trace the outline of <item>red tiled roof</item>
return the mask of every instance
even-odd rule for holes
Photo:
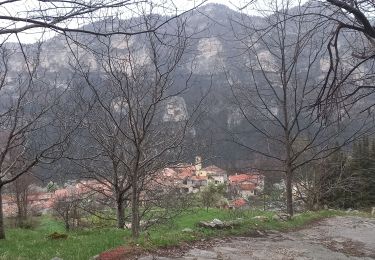
[[[202,169],[202,171],[205,171],[212,174],[224,174],[227,172],[225,171],[224,170],[220,168],[215,165],[210,165],[212,166],[207,166],[207,167]]]
[[[193,176],[195,171],[195,167],[191,165],[182,165],[182,164],[175,167],[171,168],[175,173],[174,177],[178,178],[179,179],[185,179],[187,177]]]
[[[256,189],[256,184],[240,184],[239,186],[241,190],[247,191],[251,191]]]
[[[179,179],[185,179],[185,178],[193,176],[193,173],[189,171],[184,171],[180,172],[177,176]]]
[[[228,177],[229,181],[232,183],[239,183],[247,181],[251,181],[252,182],[257,183],[261,177],[259,174],[239,174],[237,175],[233,175]]]
[[[191,180],[206,180],[209,178],[206,176],[193,176],[192,175]]]
[[[168,168],[164,168],[162,171],[163,176],[173,176],[177,174],[177,173],[174,169]]]

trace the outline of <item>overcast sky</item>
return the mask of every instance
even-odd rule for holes
[[[188,10],[204,2],[204,4],[211,3],[217,3],[226,5],[232,9],[237,11],[241,9],[247,13],[253,15],[260,14],[256,10],[263,10],[267,8],[265,3],[275,2],[277,0],[255,0],[256,3],[249,5],[250,0],[186,0],[155,0],[157,1],[170,3],[170,10],[172,10],[172,14],[176,8],[180,12]],[[32,9],[33,6],[35,6],[36,0],[24,0],[19,2],[2,5],[0,7],[0,15],[15,15],[17,12]],[[39,39],[41,35],[40,33],[41,29],[36,30],[38,31],[33,31],[29,30],[27,33],[23,33],[19,34],[20,41],[24,43],[29,43],[34,42]],[[44,35],[44,39],[52,37],[55,33],[47,33]],[[17,41],[17,37],[13,36],[7,40],[13,41]],[[5,21],[0,22],[0,26],[4,27]],[[80,25],[74,26],[74,22],[72,27],[77,27],[83,25],[81,21]],[[304,2],[307,0],[293,0],[297,2],[301,1]]]
[[[252,14],[258,14],[258,10],[267,10],[269,5],[277,2],[280,4],[283,0],[205,0],[172,0],[175,5],[180,9],[189,9],[194,7],[203,2],[205,3],[213,3],[224,4],[232,9],[237,11],[241,9],[247,13]],[[291,6],[307,2],[307,0],[288,0],[290,5]]]
[[[241,7],[249,1],[239,0],[209,0],[205,3],[217,3],[226,5],[234,9],[235,9],[237,5],[238,7],[241,6]],[[203,2],[204,1],[188,0],[173,0],[174,3],[178,6],[184,8],[191,8],[198,4]]]

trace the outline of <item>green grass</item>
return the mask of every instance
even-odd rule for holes
[[[8,260],[25,259],[29,260],[36,259],[41,260],[46,259],[50,259],[56,256],[65,260],[72,259],[88,259],[93,256],[110,248],[116,247],[121,245],[125,242],[124,238],[130,235],[129,231],[106,228],[74,231],[68,232],[68,238],[60,240],[52,240],[47,237],[51,233],[56,232],[65,233],[63,224],[49,217],[43,217],[40,221],[40,226],[33,230],[17,229],[8,229],[6,233],[7,239],[0,242],[0,259]]]
[[[83,230],[72,231],[68,232],[68,238],[60,240],[52,240],[48,238],[48,235],[54,232],[65,233],[63,224],[49,216],[44,216],[39,219],[39,225],[34,230],[26,229],[19,229],[13,228],[7,229],[7,239],[0,242],[0,259],[5,260],[28,259],[48,260],[55,256],[60,257],[66,260],[70,259],[75,260],[87,259],[111,248],[126,244],[134,243],[147,249],[177,245],[181,243],[216,236],[238,235],[247,233],[253,230],[267,230],[272,229],[281,230],[297,228],[315,220],[336,215],[344,214],[337,211],[306,212],[302,214],[290,221],[286,222],[272,221],[273,212],[254,211],[250,210],[242,211],[236,211],[213,209],[208,210],[196,209],[185,213],[175,218],[167,224],[157,226],[142,234],[140,238],[136,241],[131,240],[129,231],[112,228],[94,228]],[[197,227],[197,223],[202,220],[211,220],[215,218],[222,220],[233,220],[239,217],[243,219],[242,224],[236,228],[225,230],[216,230],[201,228]],[[269,217],[269,222],[255,221],[252,217],[260,215]],[[181,232],[185,228],[190,228],[194,232]]]
[[[147,236],[144,236],[139,239],[138,243],[144,247],[152,249],[157,247],[161,247],[177,245],[183,242],[193,241],[199,239],[220,236],[239,235],[243,235],[255,230],[285,230],[297,228],[317,220],[324,218],[342,214],[340,211],[329,211],[309,212],[301,214],[289,221],[283,222],[272,220],[273,212],[266,212],[258,210],[250,210],[234,212],[233,211],[214,209],[210,209],[208,212],[201,210],[190,212],[180,216],[167,225],[155,228],[149,231]],[[197,223],[202,220],[211,220],[215,218],[222,220],[234,220],[238,218],[242,219],[241,225],[231,229],[217,230],[197,227]],[[263,222],[252,218],[260,215],[268,217],[269,221]],[[194,231],[191,233],[185,233],[181,231],[185,228],[189,228]]]

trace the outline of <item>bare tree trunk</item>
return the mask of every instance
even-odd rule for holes
[[[0,186],[0,239],[5,239],[5,232],[4,225],[3,210],[3,206],[2,202],[3,204],[2,197],[2,186]]]
[[[65,230],[68,231],[70,230],[70,225],[68,220],[66,221],[65,222]]]
[[[285,134],[286,156],[285,162],[286,184],[286,195],[287,213],[291,215],[292,217],[293,213],[293,204],[292,185],[293,175],[291,154],[292,152],[292,144],[290,136],[291,135],[290,131],[289,120],[289,113],[287,105],[287,100],[288,96],[287,89],[287,85],[288,84],[284,83],[284,98],[283,107],[284,119],[285,131],[284,129]],[[284,67],[284,62],[283,65]]]
[[[133,177],[132,192],[132,236],[133,238],[137,238],[139,237],[140,229],[139,208],[138,191],[138,182],[137,177],[139,177],[135,174]]]
[[[22,223],[22,211],[23,213],[21,205],[20,196],[18,192],[16,192],[16,196],[17,212],[17,226],[20,227]]]
[[[125,225],[125,220],[124,203],[123,198],[121,196],[117,196],[117,202],[116,200],[117,208],[117,227],[121,229],[123,229]]]
[[[22,193],[22,201],[21,199],[22,205],[22,219],[25,220],[27,219],[28,215],[28,209],[27,211],[28,205],[28,188],[26,188]]]
[[[293,216],[294,211],[293,208],[293,202],[292,185],[292,181],[293,177],[292,174],[291,165],[287,165],[286,174],[286,195],[287,213]]]
[[[69,214],[71,213],[67,212],[65,216],[65,230],[68,231],[70,230],[70,227],[69,220],[70,219]]]

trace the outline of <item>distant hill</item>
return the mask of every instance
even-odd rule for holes
[[[165,120],[173,121],[174,116],[181,118],[193,108],[204,92],[211,88],[211,92],[205,102],[205,108],[207,112],[196,127],[195,137],[208,147],[205,151],[206,158],[212,158],[217,165],[228,168],[240,166],[250,166],[257,156],[241,149],[230,142],[225,142],[231,137],[226,133],[230,130],[241,126],[242,118],[236,106],[233,104],[226,71],[231,71],[233,77],[240,82],[249,83],[249,72],[244,69],[246,63],[251,62],[251,58],[245,52],[245,47],[239,43],[240,26],[234,21],[245,21],[259,25],[264,24],[264,18],[253,16],[247,16],[231,9],[224,5],[216,4],[207,4],[185,15],[188,20],[186,31],[191,37],[181,67],[177,70],[174,82],[175,86],[185,85],[185,76],[193,73],[189,84],[191,89],[172,101],[164,116]],[[72,57],[69,46],[63,36],[59,35],[47,41],[41,46],[42,50],[40,59],[42,67],[46,68],[46,73],[54,83],[63,88],[67,80],[74,73],[74,69],[68,64]],[[10,44],[9,47],[15,50],[16,54],[12,60],[11,65],[12,80],[16,80],[17,74],[25,70],[23,56],[17,44]],[[80,55],[84,64],[88,66],[100,76],[102,69],[94,54],[82,48]],[[81,35],[76,38],[80,43],[87,43],[93,51],[100,51],[100,45],[95,37],[87,35]],[[112,36],[112,46],[120,53],[125,47],[122,35]],[[132,25],[137,24],[137,17],[129,21],[110,20],[115,26]],[[254,46],[258,52],[263,54],[265,60],[270,59],[270,52],[263,46],[259,44]],[[143,35],[136,35],[131,37],[132,44],[141,44]],[[25,51],[29,54],[36,53],[36,44],[25,46]],[[106,21],[100,21],[87,26],[100,29]],[[324,69],[324,59],[319,67],[314,69],[317,77]],[[261,141],[250,133],[247,133],[253,141],[262,145]],[[166,31],[174,29],[173,24],[166,26]],[[140,51],[139,56],[146,55]]]

